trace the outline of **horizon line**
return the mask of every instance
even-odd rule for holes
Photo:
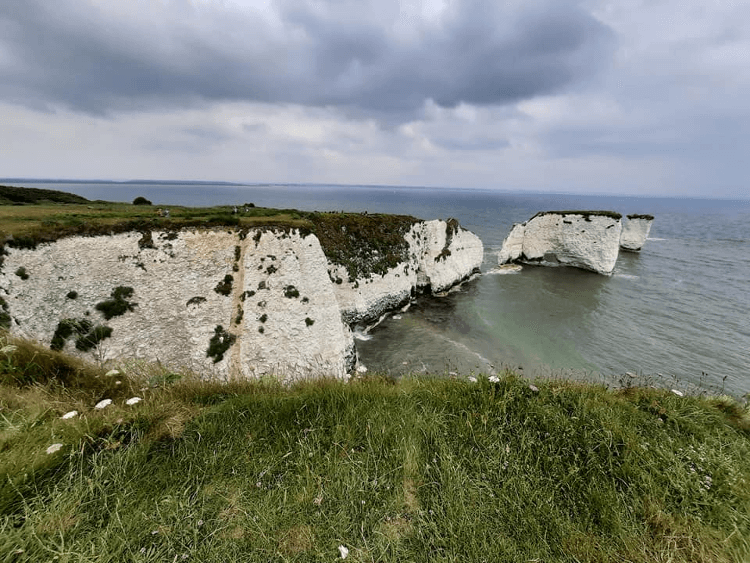
[[[8,177],[0,178],[0,182],[44,183],[55,184],[101,184],[124,185],[152,184],[157,185],[206,185],[248,187],[275,186],[344,187],[351,187],[397,189],[427,189],[473,191],[496,192],[505,193],[511,195],[559,195],[582,196],[635,198],[654,199],[659,198],[674,199],[741,201],[750,201],[750,194],[745,198],[738,196],[712,196],[649,194],[638,194],[595,192],[582,192],[559,190],[552,190],[546,191],[537,189],[529,190],[514,189],[495,187],[464,187],[393,184],[340,183],[306,182],[250,182],[198,180],[177,180],[131,179],[124,180],[104,179],[45,178]]]

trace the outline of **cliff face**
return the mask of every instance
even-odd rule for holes
[[[627,215],[628,221],[624,224],[620,242],[620,246],[623,250],[636,252],[641,250],[647,239],[654,219],[652,215]]]
[[[504,242],[498,258],[500,264],[516,261],[551,266],[563,265],[576,267],[607,275],[613,271],[618,255],[622,226],[620,214],[605,212],[561,212],[541,212],[525,223],[515,225]]]
[[[462,228],[454,221],[436,220],[416,223],[405,236],[408,246],[408,258],[382,275],[342,282],[334,287],[343,317],[348,324],[366,325],[378,320],[386,312],[405,305],[417,292],[442,293],[479,271],[483,258],[483,246],[481,240],[474,234]],[[332,265],[332,273],[339,279],[348,280],[346,268]]]
[[[330,263],[316,235],[290,230],[185,229],[173,232],[160,231],[130,232],[109,236],[73,237],[39,245],[33,250],[8,248],[0,275],[0,289],[13,333],[36,339],[57,349],[102,360],[129,358],[141,358],[187,368],[221,378],[271,375],[289,380],[320,376],[344,377],[355,367],[356,353],[349,322],[373,318],[409,299],[421,281],[428,280],[441,290],[467,277],[481,262],[481,241],[459,227],[449,243],[437,231],[447,232],[445,222],[417,223],[408,234],[410,259],[385,273],[362,276],[349,283],[345,266]],[[435,260],[432,255],[443,252],[443,259]]]

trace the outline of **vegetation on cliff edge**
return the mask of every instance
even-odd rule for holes
[[[244,237],[251,228],[286,232],[297,230],[303,235],[314,233],[320,241],[323,251],[331,262],[346,267],[351,280],[385,272],[407,258],[408,245],[403,236],[418,219],[408,216],[376,214],[311,212],[288,209],[275,209],[250,206],[219,206],[200,208],[176,206],[161,207],[99,201],[92,202],[65,192],[53,192],[60,195],[55,199],[40,197],[53,190],[37,190],[30,188],[6,188],[28,205],[3,205],[3,192],[0,188],[0,258],[5,246],[20,248],[34,248],[39,244],[73,236],[104,236],[127,232],[141,232],[149,243],[141,246],[146,247],[153,243],[149,237],[152,230],[172,232],[187,228],[231,228]],[[162,211],[169,208],[168,217]],[[66,202],[65,195],[72,197]]]
[[[542,211],[535,214],[532,218],[539,217],[546,215],[558,215],[562,216],[569,215],[581,215],[588,221],[590,221],[590,217],[595,216],[608,217],[619,221],[622,217],[621,213],[604,210],[567,210],[565,211]]]
[[[348,561],[739,562],[750,558],[750,412],[732,399],[677,395],[665,390],[638,388],[610,390],[600,386],[562,381],[528,382],[509,372],[499,377],[388,380],[376,377],[345,382],[324,380],[284,387],[274,381],[216,383],[157,365],[130,362],[108,371],[6,336],[0,342],[0,549],[4,561],[332,561],[340,558],[339,545],[348,550]],[[113,401],[104,409],[93,408],[105,398]]]

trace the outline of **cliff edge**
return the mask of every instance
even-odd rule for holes
[[[68,236],[26,247],[6,245],[0,280],[2,321],[12,332],[74,354],[105,360],[140,358],[188,368],[220,378],[255,378],[267,375],[292,380],[322,376],[346,377],[356,366],[356,351],[350,325],[371,322],[386,312],[406,303],[419,291],[439,293],[468,278],[481,264],[483,253],[481,241],[454,221],[421,221],[404,217],[390,224],[379,218],[337,214],[325,218],[325,228],[311,229],[275,226],[147,229],[89,236]],[[368,230],[380,227],[379,236],[368,236]]]

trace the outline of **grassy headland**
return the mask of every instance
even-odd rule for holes
[[[257,207],[252,204],[232,206],[199,207],[140,205],[101,201],[88,201],[79,196],[53,190],[0,186],[0,258],[4,246],[26,248],[72,236],[102,236],[125,232],[154,230],[175,231],[185,228],[206,228],[229,227],[241,232],[256,228],[287,231],[297,229],[303,234],[312,233],[317,236],[328,259],[346,267],[352,279],[386,271],[407,258],[408,245],[403,236],[418,219],[410,216],[377,214],[310,212],[293,209],[278,209]],[[158,212],[165,209],[169,210],[168,217]]]
[[[0,352],[0,556],[3,561],[332,561],[340,558],[339,545],[348,549],[348,561],[466,561],[739,562],[750,558],[750,413],[731,398],[681,397],[666,390],[636,388],[609,390],[601,386],[562,381],[528,382],[509,372],[497,379],[365,379],[350,382],[316,381],[285,388],[271,381],[219,383],[141,363],[124,364],[116,374],[5,335]],[[93,408],[102,398],[114,401],[104,409]],[[129,406],[125,400],[135,395],[144,400]],[[61,444],[59,452],[45,453],[52,444]],[[75,410],[79,415],[63,420],[62,414]]]

